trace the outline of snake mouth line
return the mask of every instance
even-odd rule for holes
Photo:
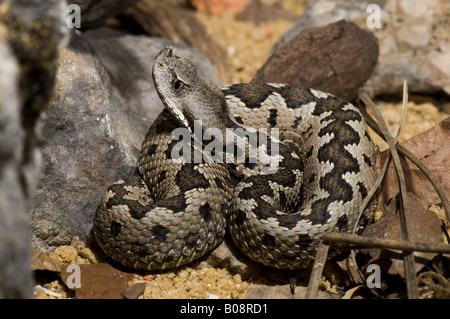
[[[261,128],[257,130],[253,128],[226,128],[225,135],[221,129],[212,127],[204,129],[203,128],[201,119],[194,121],[194,129],[192,135],[190,130],[184,127],[179,127],[172,131],[172,141],[178,141],[172,148],[170,155],[171,159],[177,163],[212,163],[242,164],[253,167],[260,166],[260,174],[273,174],[277,172],[282,157],[279,153],[279,128],[270,128],[270,136],[265,128]]]

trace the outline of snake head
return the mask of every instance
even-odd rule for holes
[[[187,128],[192,132],[190,125],[183,113],[179,101],[188,94],[197,75],[196,69],[192,62],[186,59],[182,59],[174,55],[172,46],[166,46],[156,57],[154,63],[152,73],[153,78],[156,89],[159,96],[164,105],[180,124],[181,125]]]
[[[192,134],[194,130],[194,121],[202,121],[202,130],[212,127],[225,130],[229,118],[228,109],[225,99],[219,87],[199,77],[193,63],[188,59],[179,57],[174,54],[172,46],[167,46],[156,56],[153,67],[153,78],[157,92],[164,105],[168,110],[176,119],[180,125],[189,129]]]

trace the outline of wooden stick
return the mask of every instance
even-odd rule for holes
[[[325,244],[338,243],[347,244],[350,246],[358,246],[364,248],[370,248],[387,249],[400,250],[406,252],[426,252],[444,254],[450,254],[450,245],[441,243],[426,243],[422,242],[398,240],[378,238],[368,238],[345,233],[330,233],[325,235],[322,239]]]
[[[406,187],[403,169],[400,160],[396,146],[397,143],[390,134],[386,124],[378,108],[370,98],[368,92],[363,90],[360,94],[361,100],[370,108],[378,122],[378,125],[385,139],[389,146],[396,169],[399,183],[400,193],[402,201],[402,204],[399,211],[399,215],[401,224],[401,231],[403,240],[408,241],[409,237],[405,213],[405,209],[408,209],[409,205],[407,197]],[[405,280],[406,279],[408,297],[416,300],[419,296],[414,266],[414,257],[412,253],[404,253]]]
[[[307,289],[305,296],[305,299],[316,299],[317,297],[319,287],[321,280],[322,273],[327,259],[328,254],[329,246],[325,244],[321,241],[319,244],[311,274]]]

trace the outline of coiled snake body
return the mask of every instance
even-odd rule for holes
[[[130,267],[149,270],[173,268],[187,263],[206,254],[220,243],[227,228],[237,246],[254,261],[270,267],[291,270],[307,267],[313,260],[318,242],[325,233],[336,231],[351,231],[358,219],[359,207],[376,179],[375,164],[377,149],[371,140],[361,114],[354,106],[331,95],[311,89],[301,89],[281,84],[240,84],[221,89],[199,78],[193,65],[189,60],[175,56],[171,47],[166,47],[156,57],[153,68],[153,77],[157,91],[165,107],[151,127],[143,143],[138,164],[139,174],[117,182],[107,190],[98,207],[94,221],[93,232],[101,248],[114,260]],[[180,126],[188,129],[190,153],[181,160],[172,158],[174,154],[179,154],[180,141],[171,135]],[[256,146],[250,143],[250,137],[241,134],[238,128],[253,128],[263,133],[257,135]],[[234,145],[228,148],[230,141],[224,138],[231,132],[233,139],[247,141],[244,148]],[[361,226],[371,219],[373,208],[372,204],[364,213],[360,221]],[[222,139],[208,135],[208,128],[222,133]],[[274,128],[279,129],[279,136],[267,136],[261,128],[265,128],[269,135]],[[207,140],[221,146],[211,153],[211,146],[203,141]],[[249,154],[257,149],[259,153],[258,161],[254,162]],[[195,128],[201,119],[201,140]],[[217,160],[217,155],[223,159],[233,158],[233,162]],[[198,162],[196,155],[208,153]],[[243,154],[245,161],[239,161],[237,156]]]

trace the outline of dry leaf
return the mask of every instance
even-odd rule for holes
[[[441,184],[448,198],[450,195],[450,116],[432,128],[400,144],[415,155],[430,169]],[[412,163],[408,160],[402,159],[401,161],[404,168],[406,185],[407,191],[415,194],[422,202],[427,207],[433,204],[439,204],[441,201],[428,178]],[[398,187],[397,173],[394,164],[391,162],[382,185],[381,191],[378,198],[380,207],[384,207],[385,204],[399,192]],[[377,169],[380,170],[386,158],[388,151],[381,153],[377,160]]]
[[[410,206],[410,210],[405,210],[408,232],[410,241],[415,241],[427,243],[442,243],[443,239],[441,233],[441,220],[431,211],[424,208],[420,200],[413,193],[407,193]],[[399,206],[399,201],[396,197],[389,205],[381,218],[375,223],[367,227],[363,232],[362,236],[366,237],[402,240],[400,219],[397,211]],[[404,277],[403,256],[401,252],[388,250],[368,249],[367,251],[373,258],[369,263],[376,263],[382,268],[383,272],[391,274],[397,274]],[[418,271],[438,254],[434,253],[414,252],[415,266],[415,270]]]
[[[346,291],[343,297],[341,298],[344,299],[352,299],[353,296],[356,291],[360,288],[362,288],[366,286],[364,285],[358,285]]]

